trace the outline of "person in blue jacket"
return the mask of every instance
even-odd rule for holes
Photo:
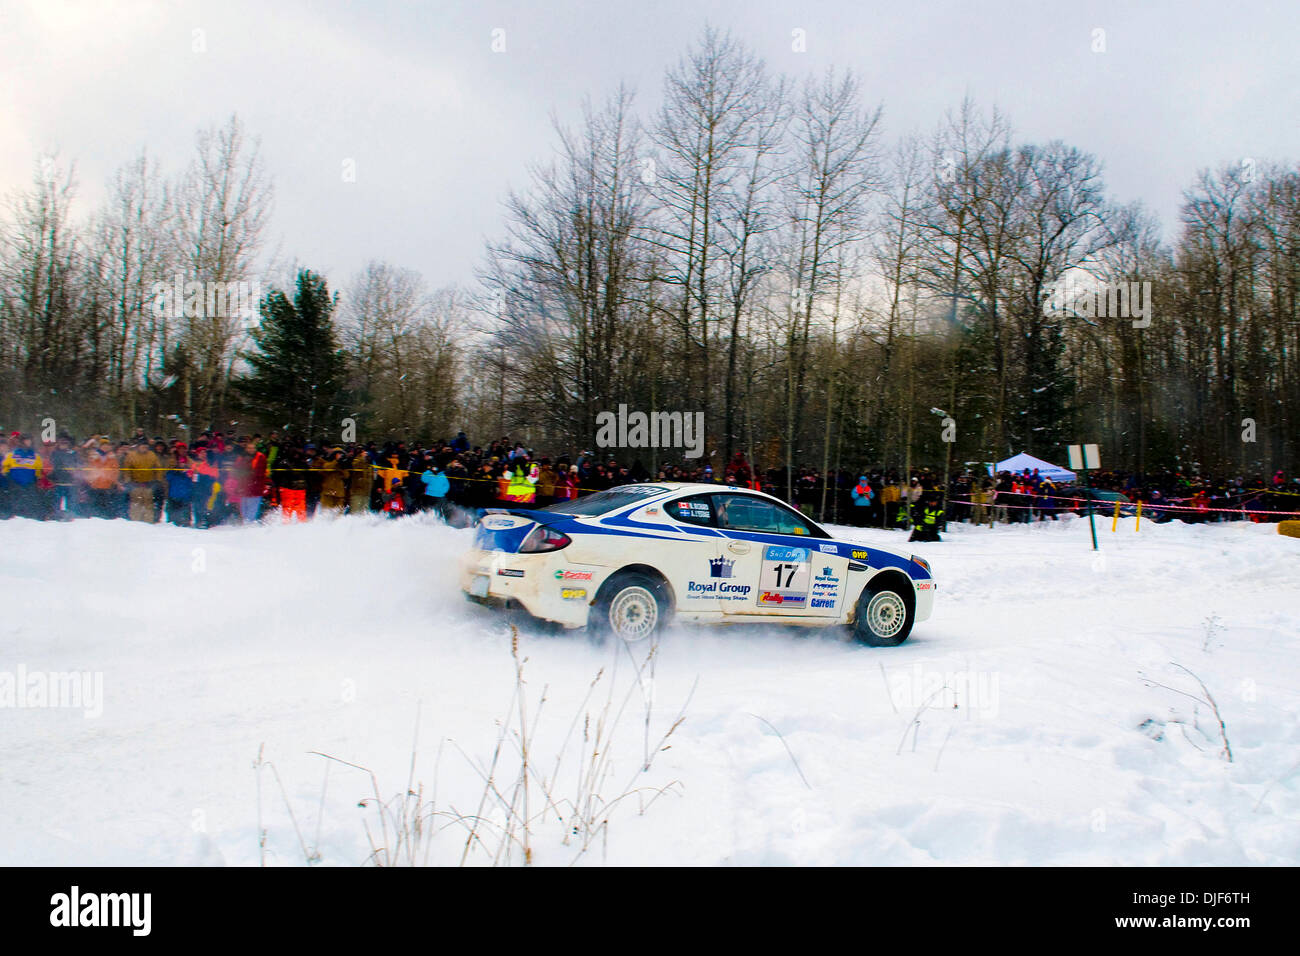
[[[434,511],[445,520],[447,516],[447,496],[450,490],[450,482],[446,474],[430,459],[430,465],[421,476],[424,487],[424,495],[428,503],[429,508]]]
[[[853,521],[854,526],[865,526],[868,522],[868,516],[875,497],[875,493],[868,480],[867,475],[862,475],[855,486],[851,490],[851,496],[854,504]]]
[[[12,448],[0,464],[0,471],[7,478],[11,512],[14,516],[34,518],[44,516],[39,513],[39,502],[37,482],[43,472],[44,462],[34,449],[29,435],[21,434],[14,442]]]
[[[185,443],[176,441],[165,472],[166,494],[167,498],[166,507],[167,520],[173,524],[184,527],[190,527],[193,522],[192,503],[195,479],[191,473],[187,447]]]

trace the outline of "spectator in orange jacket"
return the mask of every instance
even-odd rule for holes
[[[85,471],[90,514],[107,519],[121,517],[121,487],[119,462],[110,442],[106,439],[91,438],[86,444]]]

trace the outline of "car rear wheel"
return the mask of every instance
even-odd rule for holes
[[[894,585],[886,584],[876,588],[868,587],[859,598],[854,627],[855,638],[871,646],[896,646],[904,642],[910,634],[914,618],[914,603]]]
[[[623,572],[613,576],[603,585],[591,609],[588,626],[596,637],[613,635],[628,643],[645,641],[660,632],[666,621],[670,608],[670,601],[664,584],[652,576],[641,572]]]

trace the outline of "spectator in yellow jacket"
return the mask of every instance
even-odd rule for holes
[[[151,448],[146,438],[140,436],[122,460],[122,477],[127,484],[129,495],[129,518],[133,520],[154,523],[158,516],[154,497],[155,487],[162,474],[162,464],[157,455]]]

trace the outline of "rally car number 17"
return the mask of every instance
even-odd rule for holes
[[[848,625],[862,642],[880,646],[899,645],[932,612],[935,584],[928,563],[920,557],[874,545],[837,540],[805,516],[774,497],[749,489],[708,484],[653,483],[624,485],[541,509],[490,509],[476,525],[474,546],[460,562],[461,587],[469,599],[491,605],[518,605],[536,617],[571,627],[586,627],[631,641],[650,638],[671,619],[708,624],[769,621],[808,626]]]

